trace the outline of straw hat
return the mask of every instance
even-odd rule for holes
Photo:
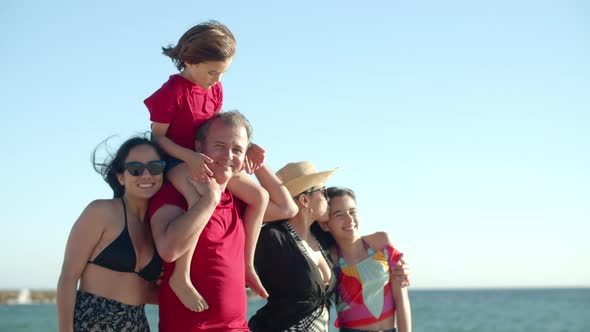
[[[308,161],[289,163],[275,173],[279,179],[280,179],[293,197],[312,187],[321,183],[325,183],[330,176],[335,172],[335,169],[333,170],[318,172],[312,163]]]

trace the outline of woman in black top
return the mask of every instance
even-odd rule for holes
[[[161,269],[161,262],[153,242],[149,223],[146,219],[149,199],[159,190],[162,184],[165,163],[161,160],[163,155],[157,146],[146,137],[134,137],[123,143],[112,159],[103,164],[95,163],[95,167],[113,189],[114,199],[93,200],[86,208],[73,226],[68,240],[57,292],[57,308],[59,331],[149,331],[149,326],[145,315],[144,304],[157,302],[157,292],[156,281],[159,277]],[[79,290],[76,286],[79,281]]]
[[[255,256],[255,267],[263,285],[269,293],[268,302],[249,320],[249,327],[254,332],[277,331],[293,331],[324,332],[328,331],[329,317],[329,298],[336,287],[336,280],[331,269],[331,264],[326,253],[321,248],[317,240],[310,232],[310,225],[327,212],[327,204],[324,183],[334,171],[318,172],[309,161],[288,164],[276,173],[290,193],[299,208],[297,215],[290,219],[269,224],[261,230]]]

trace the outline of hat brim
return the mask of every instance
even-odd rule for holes
[[[327,180],[336,170],[325,171],[306,175],[293,179],[283,184],[285,185],[292,197],[296,196],[310,188],[321,183],[325,183]]]

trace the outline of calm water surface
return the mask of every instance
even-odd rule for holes
[[[428,331],[448,331],[459,332],[466,331],[489,332],[502,331],[531,332],[575,332],[590,331],[590,289],[518,289],[496,290],[410,290],[412,310],[413,330],[417,332]],[[38,304],[36,305],[0,305],[0,332],[58,331],[54,304]],[[147,306],[146,310],[152,331],[157,331],[157,306]],[[249,318],[264,302],[249,302]],[[330,331],[338,331],[332,327]]]

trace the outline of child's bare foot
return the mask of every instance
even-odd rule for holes
[[[264,298],[268,298],[269,295],[263,286],[253,266],[251,265],[246,265],[245,274],[246,285],[259,295]]]
[[[181,302],[191,311],[200,312],[208,309],[208,304],[188,279],[182,276],[174,277],[174,272],[169,281],[169,285]]]

